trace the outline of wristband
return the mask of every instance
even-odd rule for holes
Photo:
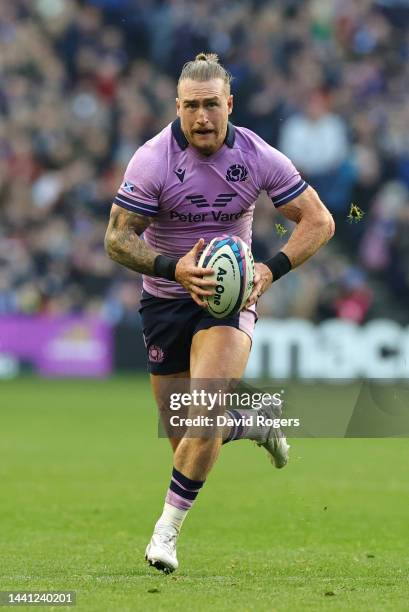
[[[288,273],[292,268],[291,262],[288,257],[284,253],[280,251],[274,256],[268,260],[263,263],[269,268],[272,273],[273,277],[273,282],[276,281],[284,275]]]
[[[171,281],[175,281],[175,273],[177,261],[166,256],[162,255],[158,255],[154,261],[154,276],[164,278]]]

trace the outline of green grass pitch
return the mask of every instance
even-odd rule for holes
[[[293,440],[291,464],[282,471],[273,470],[263,450],[244,440],[225,447],[183,529],[178,548],[180,571],[167,577],[144,565],[144,550],[163,502],[171,470],[171,455],[167,440],[158,440],[156,416],[147,377],[120,377],[107,381],[44,381],[30,378],[0,383],[0,590],[77,590],[77,609],[101,611],[154,610],[252,610],[259,611],[352,610],[408,610],[409,513],[408,444],[405,439],[351,440]]]

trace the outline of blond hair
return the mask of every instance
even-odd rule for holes
[[[225,85],[227,94],[230,94],[230,86],[232,78],[230,74],[219,62],[218,54],[212,53],[199,53],[194,60],[185,63],[181,72],[178,82],[178,92],[181,81],[185,79],[189,79],[201,82],[208,81],[214,79],[221,79]]]

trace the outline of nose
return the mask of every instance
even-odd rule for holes
[[[200,107],[199,107],[197,119],[198,122],[203,125],[207,123],[208,121],[207,113],[206,109],[202,106]]]

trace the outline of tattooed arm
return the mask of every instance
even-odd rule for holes
[[[152,276],[154,273],[154,262],[158,254],[139,237],[152,221],[152,218],[137,214],[129,211],[113,203],[111,211],[109,223],[105,237],[105,249],[110,258],[134,271]]]
[[[155,260],[160,254],[147,245],[139,236],[150,224],[154,219],[131,212],[113,203],[105,240],[105,250],[111,259],[137,272],[151,276],[155,276]],[[196,262],[204,244],[204,240],[200,239],[186,255],[177,261],[174,279],[187,289],[195,302],[204,308],[206,304],[202,300],[203,296],[211,296],[214,292],[215,281],[203,278],[205,276],[214,275],[212,270],[197,267]]]

